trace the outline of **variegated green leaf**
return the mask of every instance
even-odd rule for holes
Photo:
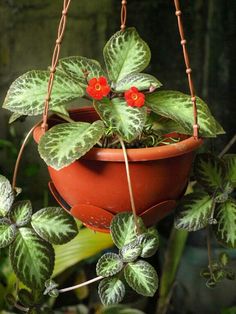
[[[215,217],[217,221],[217,223],[214,227],[216,232],[216,236],[219,242],[230,248],[236,248],[236,201],[232,199],[230,199],[226,202],[218,205],[216,210]]]
[[[222,252],[219,257],[219,260],[222,266],[224,267],[228,265],[230,259],[229,255],[225,252]]]
[[[45,240],[53,244],[64,244],[68,242],[74,238],[78,234],[78,229],[75,221],[73,217],[66,212],[66,211],[59,207],[48,207],[40,210],[35,213],[32,217],[31,224],[37,234]]]
[[[186,134],[193,134],[193,109],[191,100],[191,96],[175,91],[160,91],[151,94],[147,94],[145,102],[148,107],[153,111],[158,114],[165,117],[175,121],[182,127],[185,129]],[[198,121],[200,128],[200,135],[204,137],[214,137],[218,134],[224,134],[224,130],[222,128],[216,121],[212,115],[206,103],[197,96]]]
[[[13,242],[15,238],[17,233],[17,229],[16,229],[15,225],[8,223],[10,222],[5,221],[1,220],[3,221],[0,221],[0,248],[3,248],[7,246]]]
[[[229,180],[235,188],[236,186],[236,154],[228,154],[223,157],[223,161],[225,162],[226,166],[226,174],[227,180]]]
[[[125,293],[125,287],[122,281],[118,278],[114,276],[115,277],[107,278],[103,279],[99,284],[98,289],[98,293],[101,300],[102,304],[107,305],[117,304],[123,300]]]
[[[144,233],[139,236],[138,240],[141,246],[141,252],[140,256],[144,258],[147,258],[153,256],[156,252],[159,246],[159,237],[156,228],[150,228],[149,227],[148,232]]]
[[[226,170],[223,162],[218,158],[217,157],[210,154],[205,153],[203,154],[198,154],[195,160],[194,165],[194,172],[197,180],[205,189],[211,193],[216,193],[218,190],[223,191],[226,175]]]
[[[13,222],[18,226],[23,226],[29,223],[32,213],[32,206],[30,201],[26,200],[27,201],[21,201],[14,203],[14,204],[10,212],[10,217]]]
[[[7,94],[3,107],[4,108],[22,115],[37,115],[42,113],[44,108],[44,103],[47,91],[47,86],[49,78],[49,71],[31,71],[24,74],[15,80],[10,87]],[[50,109],[66,103],[84,95],[84,88],[80,86],[79,82],[64,74],[60,71],[57,72],[55,74],[50,104]]]
[[[116,215],[112,220],[110,228],[111,234],[113,241],[117,247],[121,249],[124,246],[135,240],[137,236],[137,233],[135,224],[134,219],[132,213],[121,213]],[[141,231],[145,231],[146,229],[141,218],[138,218],[138,220]]]
[[[44,283],[51,275],[53,270],[54,262],[54,251],[50,243],[47,242],[40,238],[32,229],[23,227],[19,229],[19,231],[15,240],[10,247],[10,258],[13,269],[19,279],[26,285],[31,288],[39,288],[39,289],[44,287]]]
[[[0,176],[0,217],[2,216],[6,216],[6,215],[9,211],[13,203],[14,199],[14,192],[8,179],[1,175]]]
[[[142,247],[138,241],[138,239],[135,240],[131,242],[126,245],[123,246],[120,251],[120,254],[124,262],[132,262],[136,260],[140,255],[142,251]]]
[[[122,79],[128,75],[132,73],[142,72],[148,65],[150,61],[151,55],[150,50],[148,46],[140,37],[135,28],[128,28],[124,31],[120,31],[114,34],[107,43],[104,48],[104,57],[109,77],[113,82],[118,82]]]
[[[116,91],[119,92],[123,92],[128,90],[132,87],[135,86],[138,90],[142,91],[143,90],[149,90],[150,88],[155,89],[163,85],[153,76],[148,74],[142,73],[133,73],[128,75],[121,80],[117,82],[114,86],[112,84],[112,88]]]
[[[61,169],[67,166],[85,154],[97,143],[104,133],[104,124],[99,120],[91,124],[85,122],[65,123],[54,126],[41,137],[38,148],[41,158],[50,166],[57,170]]]
[[[10,116],[9,120],[9,124],[13,123],[14,122],[23,116],[21,115],[23,114],[17,114],[19,113],[15,112]]]
[[[96,267],[96,271],[98,276],[109,277],[116,274],[122,270],[123,266],[123,262],[118,254],[112,253],[105,253],[98,261]]]
[[[130,142],[140,135],[142,131],[145,124],[146,118],[146,107],[138,108],[128,106],[124,99],[116,98],[110,101],[109,99],[105,98],[100,102],[97,102],[95,106],[101,118],[107,126],[120,135],[125,141]]]
[[[209,195],[203,192],[200,192],[191,194],[185,196],[178,206],[175,219],[175,227],[178,229],[184,229],[190,231],[196,231],[205,227],[209,224],[209,220],[211,216],[212,208],[212,204],[213,200]]]
[[[138,261],[130,263],[127,264],[124,270],[124,275],[128,285],[138,293],[144,296],[148,296],[150,297],[154,296],[155,293],[158,287],[158,277],[156,271],[152,265],[151,265],[147,262],[142,260],[138,260]]]
[[[80,84],[85,87],[88,85],[87,81],[95,77],[97,78],[101,76],[106,76],[105,73],[101,67],[101,65],[95,60],[80,56],[71,56],[73,57],[68,57],[60,59],[58,65],[58,69],[63,71],[69,76],[77,80],[79,80]]]

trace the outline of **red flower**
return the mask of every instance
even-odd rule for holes
[[[107,79],[104,77],[102,76],[98,78],[93,78],[89,80],[88,85],[86,89],[87,93],[93,98],[97,100],[101,100],[104,97],[108,95],[110,91],[110,87],[107,82]]]
[[[145,101],[145,95],[143,93],[139,92],[137,88],[133,86],[127,91],[126,91],[124,95],[127,103],[128,103],[129,106],[136,107],[142,107],[144,105]]]

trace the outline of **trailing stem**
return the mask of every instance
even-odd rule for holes
[[[92,279],[77,285],[62,289],[58,290],[60,294],[61,293],[62,293],[77,289],[82,287],[93,283],[102,279],[103,279],[103,276],[99,276],[97,277]]]
[[[119,137],[119,140],[122,147],[125,163],[126,172],[128,185],[130,199],[132,211],[133,212],[134,220],[136,228],[138,234],[140,234],[140,229],[137,216],[135,204],[134,199],[132,186],[131,181],[130,173],[129,169],[129,165],[127,153],[124,142],[123,141],[121,137]]]

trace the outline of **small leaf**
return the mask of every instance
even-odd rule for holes
[[[152,232],[151,233],[148,229],[149,232],[143,234],[139,236],[139,242],[142,247],[141,255],[140,256],[144,258],[147,258],[153,256],[156,252],[159,246],[159,239],[158,234],[156,229],[152,228]]]
[[[135,240],[131,242],[126,245],[123,246],[120,251],[120,254],[124,262],[132,262],[136,260],[140,255],[142,251],[142,247],[139,243],[137,238],[136,240]]]
[[[222,281],[225,277],[225,271],[222,269],[219,270],[214,272],[214,279],[217,283],[218,282]]]
[[[127,282],[129,286],[135,290],[138,293],[145,296],[150,296],[150,297],[154,296],[155,293],[158,287],[158,277],[156,271],[153,266],[151,266],[148,262],[141,260],[127,264],[124,270],[124,275]]]
[[[210,154],[198,154],[195,160],[194,167],[194,172],[197,180],[205,189],[211,193],[214,193],[219,190],[223,190],[226,174],[226,170],[223,162],[218,158]]]
[[[200,276],[203,277],[204,279],[208,279],[211,278],[211,274],[209,270],[210,269],[203,269],[202,271],[201,269]]]
[[[120,213],[122,214],[117,214],[112,220],[110,228],[113,241],[118,248],[121,249],[122,247],[135,240],[137,236],[136,228],[134,220],[132,213]],[[138,218],[139,225],[142,231],[145,231],[145,227],[141,218]]]
[[[191,96],[175,91],[159,91],[154,93],[146,95],[145,102],[148,107],[157,114],[165,117],[175,121],[179,124],[185,129],[185,134],[193,134],[193,111],[192,107]],[[200,136],[207,137],[216,137],[217,134],[221,134],[225,133],[221,126],[216,122],[209,109],[205,102],[198,97],[197,98],[198,120],[200,127]]]
[[[219,242],[230,248],[236,248],[236,201],[232,199],[230,199],[226,202],[218,205],[216,209],[215,217],[218,223],[218,224],[214,225],[214,228],[216,232],[216,236]]]
[[[101,67],[101,65],[96,60],[85,58],[87,57],[75,56],[71,56],[73,57],[68,57],[60,59],[58,65],[58,69],[63,71],[69,76],[77,80],[79,80],[80,84],[85,86],[84,87],[88,85],[87,81],[95,77],[97,78],[101,76],[105,76],[105,74]]]
[[[212,210],[212,201],[211,197],[207,194],[203,192],[197,192],[185,196],[178,206],[177,208],[175,220],[175,227],[178,229],[184,229],[190,231],[196,231],[202,229],[208,225]]]
[[[124,297],[125,293],[125,287],[122,281],[118,278],[114,276],[115,277],[107,278],[103,279],[99,284],[98,289],[98,293],[100,298],[103,305],[110,305],[118,303],[122,301]]]
[[[109,78],[114,82],[118,82],[128,75],[132,73],[136,73],[141,72],[147,67],[150,61],[151,55],[150,50],[148,46],[140,37],[135,28],[128,28],[124,31],[119,31],[113,35],[107,43],[104,48],[104,58]]]
[[[156,89],[163,85],[153,76],[148,74],[142,73],[133,73],[129,75],[128,75],[118,82],[113,86],[111,87],[113,88],[118,92],[124,92],[128,90],[132,87],[134,86],[140,91],[144,90],[148,90],[151,88]]]
[[[145,124],[146,118],[146,107],[138,108],[132,107],[128,105],[124,99],[116,98],[112,100],[105,98],[101,102],[97,102],[95,106],[101,118],[104,122],[108,128],[111,128],[113,132],[118,133],[125,141],[130,142],[140,135],[142,131]]]
[[[3,248],[7,246],[13,242],[15,238],[17,233],[17,229],[16,229],[15,225],[9,223],[5,221],[0,221],[0,248]]]
[[[14,204],[10,212],[10,218],[18,227],[28,224],[31,218],[32,212],[32,206],[30,201],[26,200],[27,201],[21,201],[14,203]]]
[[[236,278],[236,273],[232,270],[227,270],[226,273],[226,278],[229,280],[235,280]]]
[[[20,289],[18,293],[18,297],[20,302],[21,303],[25,306],[28,307],[28,306],[30,307],[34,305],[33,298],[33,296],[28,290],[24,289]]]
[[[228,265],[229,261],[229,256],[226,252],[222,252],[219,257],[219,260],[222,266],[224,266],[224,267]]]
[[[30,71],[17,78],[12,84],[9,89],[6,97],[4,103],[3,108],[4,108],[22,115],[37,115],[43,113],[45,99],[47,91],[47,87],[49,78],[49,71],[37,71],[33,70],[35,71]],[[60,71],[55,73],[55,74],[50,105],[50,109],[57,107],[84,95],[84,88],[80,86],[79,82],[66,75]]]
[[[123,262],[119,256],[118,254],[112,253],[105,253],[98,261],[96,267],[96,271],[98,276],[109,277],[116,274],[122,270],[123,266]]]
[[[53,127],[42,136],[40,140],[38,149],[41,157],[47,164],[57,170],[61,169],[69,165],[76,160],[87,153],[100,139],[104,133],[104,127],[103,122],[99,120],[91,124],[85,122],[65,123],[57,125]]]
[[[45,282],[51,275],[53,270],[54,262],[54,251],[52,247],[49,243],[38,237],[38,236],[32,229],[23,227],[19,229],[19,231],[15,240],[10,247],[10,258],[12,267],[17,276],[24,284],[33,289],[39,288],[39,289],[43,288]]]
[[[226,172],[227,180],[228,180],[232,183],[233,187],[236,187],[236,154],[226,154],[228,155],[224,155],[223,160],[225,162],[226,166]]]
[[[13,203],[14,199],[14,193],[10,183],[8,179],[1,175],[0,176],[0,216],[6,216],[6,215],[9,211]]]
[[[53,244],[63,244],[68,242],[74,238],[78,234],[78,229],[75,221],[73,217],[66,212],[66,211],[59,207],[47,207],[49,208],[44,208],[38,211],[32,216],[32,220],[31,224],[37,234],[45,240]]]
[[[59,296],[59,290],[58,289],[54,289],[52,290],[47,294],[51,297],[56,298]]]
[[[6,294],[5,298],[8,305],[11,307],[15,306],[15,305],[17,302],[15,296],[13,294],[7,293],[9,294]]]
[[[213,279],[211,278],[207,280],[206,285],[207,288],[215,288],[216,284],[216,281]]]

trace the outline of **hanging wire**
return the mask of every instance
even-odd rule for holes
[[[193,103],[193,111],[194,119],[193,130],[193,134],[194,138],[198,139],[199,133],[199,129],[197,113],[197,108],[196,99],[193,81],[191,76],[192,70],[190,66],[189,56],[187,51],[186,44],[187,42],[185,38],[182,20],[181,14],[182,15],[180,8],[179,0],[174,0],[175,7],[176,11],[175,14],[177,18],[179,32],[181,40],[180,42],[182,46],[184,59],[186,67],[186,73],[188,77],[189,90],[190,90],[192,105]]]
[[[59,23],[57,37],[52,57],[51,65],[50,69],[50,73],[47,90],[47,94],[45,99],[43,117],[43,121],[41,127],[44,132],[47,131],[48,127],[47,121],[48,119],[49,104],[50,102],[54,78],[56,70],[56,66],[57,66],[60,53],[61,45],[63,38],[67,20],[67,14],[71,1],[72,0],[64,0],[63,4],[63,8],[61,18]]]

